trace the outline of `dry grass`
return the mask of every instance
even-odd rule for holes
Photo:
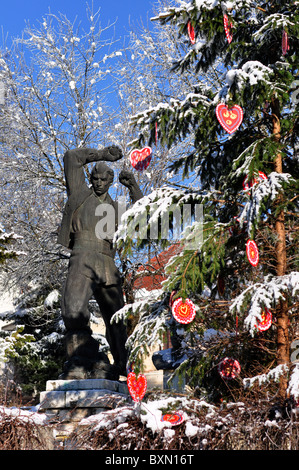
[[[267,394],[260,389],[254,394],[237,396],[231,402],[214,405],[202,406],[202,399],[191,397],[183,401],[183,394],[178,394],[177,399],[182,399],[183,410],[188,418],[181,425],[171,428],[170,433],[168,428],[158,432],[152,430],[137,412],[136,408],[132,405],[116,404],[107,413],[106,426],[96,430],[96,423],[78,427],[62,445],[55,441],[53,432],[58,423],[49,424],[45,423],[39,424],[29,412],[26,417],[22,411],[22,404],[8,402],[7,394],[1,396],[6,398],[5,406],[9,408],[13,407],[18,413],[8,414],[4,407],[0,413],[0,450],[50,450],[57,449],[80,450],[193,450],[299,450],[299,407],[289,401],[280,406],[269,402],[266,398]],[[151,400],[162,398],[161,394],[147,393],[145,403],[148,407]],[[125,421],[119,419],[123,409],[127,412]]]
[[[22,417],[8,415],[1,411],[0,416],[0,451],[3,450],[53,450],[53,434],[50,427],[38,425],[33,421],[29,419],[25,419]]]
[[[174,433],[170,436],[165,430],[155,433],[144,424],[138,416],[128,419],[125,424],[121,424],[112,418],[109,426],[98,430],[94,426],[81,426],[71,434],[64,447],[70,450],[189,450],[299,450],[299,414],[291,412],[289,416],[280,416],[275,419],[275,411],[270,421],[269,408],[265,403],[244,406],[232,403],[217,409],[216,413],[210,414],[204,411],[200,412],[193,411],[185,422],[178,426],[173,428]],[[29,419],[25,420],[19,416],[13,417],[1,413],[0,418],[0,450],[52,450],[59,447],[53,438],[53,431],[50,426],[38,425]],[[195,432],[192,436],[186,434],[186,428],[192,425]],[[116,408],[115,413],[115,418],[119,412]]]

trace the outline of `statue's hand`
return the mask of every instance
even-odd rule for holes
[[[131,188],[136,185],[136,181],[134,176],[133,173],[127,170],[122,170],[119,175],[119,179],[120,183],[127,187],[127,188]]]
[[[114,145],[109,147],[108,148],[108,152],[107,152],[105,160],[113,162],[121,159],[123,156],[122,150],[118,147]]]

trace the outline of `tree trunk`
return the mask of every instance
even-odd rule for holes
[[[290,359],[289,332],[289,327],[288,304],[287,300],[281,300],[277,312],[277,361],[278,365],[284,364],[289,365]],[[286,274],[286,248],[285,219],[284,210],[282,207],[276,216],[275,225],[275,230],[277,239],[276,248],[276,270],[277,276],[282,276]],[[273,123],[273,130],[274,138],[278,143],[281,138],[281,134],[279,101],[273,96],[271,104]],[[286,396],[287,382],[287,377],[283,376],[280,381],[279,388],[279,395],[283,400]],[[283,172],[282,165],[282,157],[281,153],[278,153],[275,160],[275,170],[278,174]],[[283,196],[281,193],[276,200],[276,206],[281,206],[283,202]]]

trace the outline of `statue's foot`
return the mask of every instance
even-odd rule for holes
[[[58,376],[59,380],[83,380],[87,378],[87,373],[84,369],[83,367],[71,367],[66,369]]]
[[[117,381],[119,378],[119,372],[117,368],[114,365],[110,364],[104,363],[101,361],[97,362],[95,362],[92,369],[90,373],[90,377],[89,378],[97,379],[101,379],[101,378],[109,380]]]
[[[65,365],[64,369],[62,373],[59,377],[59,379],[64,380],[73,380],[96,379],[104,379],[111,380],[115,381],[119,379],[119,369],[113,365],[108,362],[104,361],[100,359],[96,360],[91,360],[88,358],[80,357],[76,356],[67,361]]]

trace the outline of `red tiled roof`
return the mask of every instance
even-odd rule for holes
[[[179,245],[171,245],[168,249],[151,258],[149,262],[143,265],[137,270],[135,274],[137,277],[134,281],[133,285],[134,289],[145,289],[149,291],[157,289],[161,289],[162,285],[161,283],[166,279],[166,277],[164,269],[170,258],[179,253],[181,249]]]

